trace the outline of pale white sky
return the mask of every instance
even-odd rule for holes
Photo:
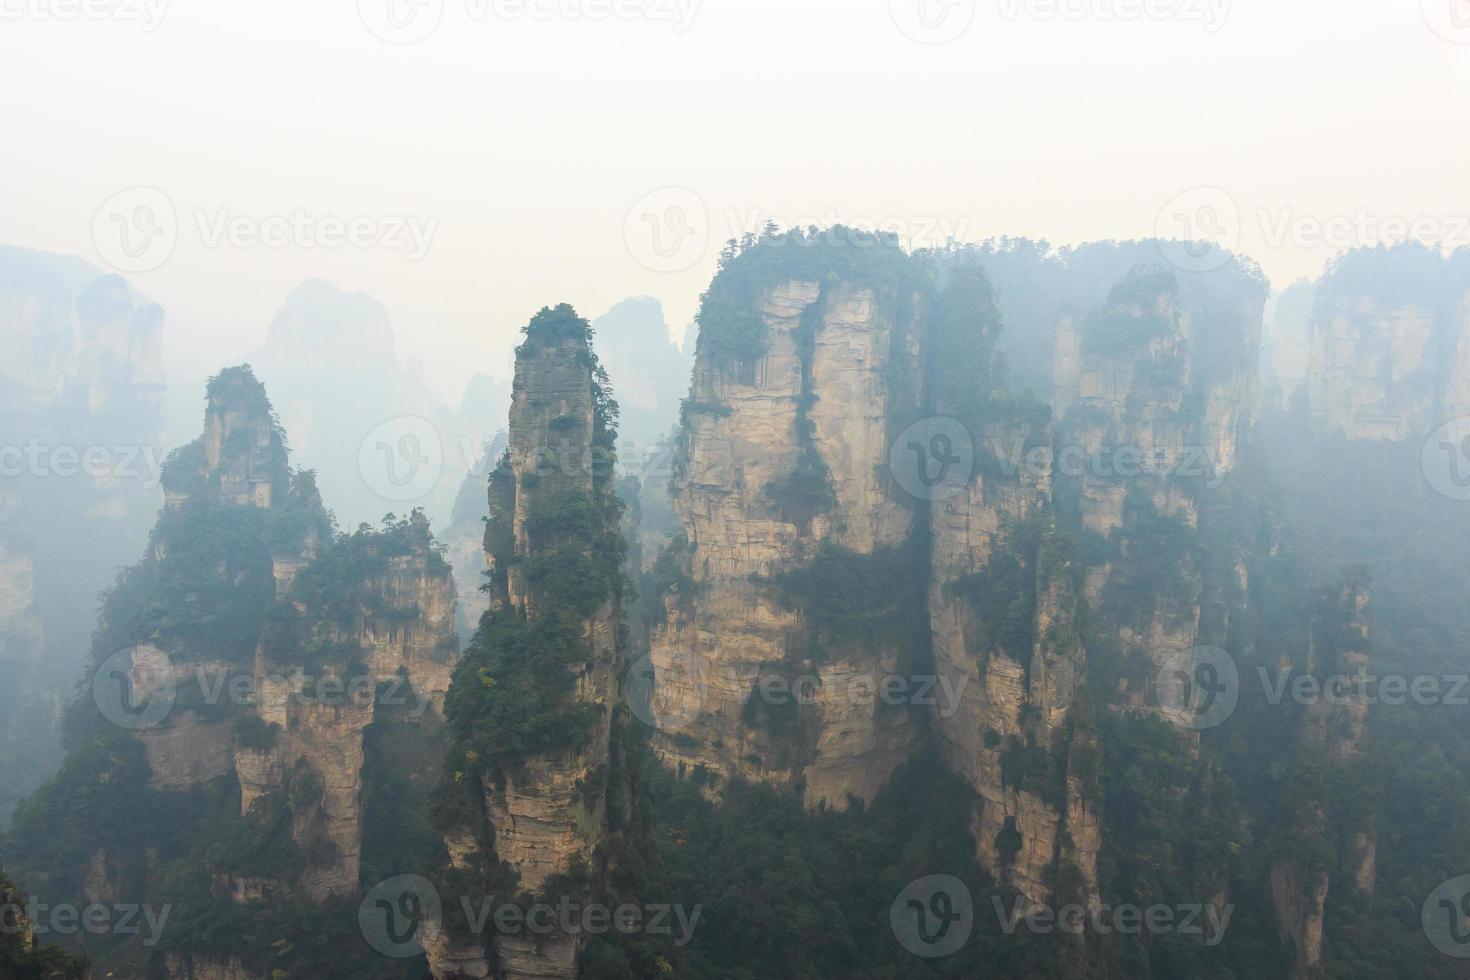
[[[1470,243],[1470,192],[1470,0],[616,0],[622,15],[594,21],[577,0],[495,0],[227,0],[0,0],[0,242],[128,262],[115,246],[139,203],[172,209],[174,218],[131,280],[167,308],[172,357],[212,367],[242,357],[263,338],[271,316],[294,284],[314,274],[375,295],[389,308],[403,354],[420,356],[445,397],[453,399],[473,370],[501,372],[516,330],[539,306],[567,300],[593,316],[630,294],[659,296],[678,335],[712,272],[719,241],[764,219],[895,224],[917,237],[1027,235],[1064,243],[1153,235],[1177,207],[1240,241],[1280,286],[1318,271],[1333,250],[1310,237],[1319,223],[1347,243],[1381,236],[1385,221],[1427,219],[1420,232]],[[357,246],[337,244],[330,229],[299,232],[269,218],[296,213],[313,220],[364,218]],[[370,31],[420,33],[438,27],[415,44],[388,44]],[[648,220],[675,220],[659,241],[683,246],[659,253]],[[286,245],[251,243],[253,232],[285,235]],[[420,239],[394,230],[403,218]]]

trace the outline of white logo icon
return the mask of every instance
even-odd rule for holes
[[[420,501],[437,487],[443,469],[443,446],[438,430],[429,420],[414,416],[401,416],[384,422],[369,433],[360,445],[358,459],[360,474],[368,487],[385,500],[397,502]]]
[[[632,207],[625,218],[624,233],[626,244],[634,258],[649,270],[662,273],[680,272],[691,268],[703,258],[710,240],[710,222],[704,201],[691,189],[679,187],[665,187],[647,194]]]
[[[1423,471],[1432,488],[1447,499],[1462,502],[1470,501],[1470,417],[1462,417],[1446,423],[1429,436],[1423,448],[1422,459]]]
[[[371,34],[388,43],[403,45],[415,43],[428,37],[438,28],[444,13],[444,0],[357,0],[358,17]]]
[[[977,11],[977,0],[889,0],[890,14],[895,25],[910,39],[926,44],[943,44],[957,39],[969,30],[975,19]]]
[[[1216,647],[1202,646],[1177,653],[1168,659],[1156,677],[1156,691],[1159,705],[1166,717],[1180,727],[1197,731],[1216,728],[1230,718],[1238,704],[1240,689],[1238,669],[1232,657],[1225,651]]]
[[[153,187],[139,186],[119,192],[107,200],[95,213],[92,229],[93,242],[99,254],[108,265],[122,273],[139,273],[153,270],[163,265],[172,255],[178,240],[178,219],[173,203],[163,191]]]
[[[899,487],[918,500],[944,500],[954,496],[966,488],[974,474],[975,456],[973,441],[967,428],[959,420],[948,417],[931,417],[919,421],[903,430],[890,447],[889,467]]]
[[[123,729],[138,731],[154,728],[162,724],[172,711],[176,697],[176,687],[171,661],[164,652],[148,647],[134,647],[117,652],[101,663],[92,679],[92,694],[99,711],[109,721]]]
[[[1161,240],[1161,250],[1169,263],[1186,272],[1205,273],[1222,268],[1232,260],[1232,252],[1241,244],[1242,222],[1239,208],[1232,196],[1219,187],[1200,187],[1183,192],[1171,200],[1161,211],[1156,221],[1156,237]]]
[[[363,936],[376,951],[385,956],[396,958],[409,958],[424,954],[423,943],[429,929],[437,929],[442,917],[441,897],[430,881],[418,875],[401,875],[383,881],[367,893],[360,905],[358,919]]]
[[[668,732],[683,732],[696,720],[702,708],[705,690],[702,665],[696,655],[687,650],[675,649],[658,651],[641,657],[631,666],[625,679],[625,697],[632,714],[649,727]]]
[[[902,891],[892,904],[890,910],[890,924],[895,936],[903,947],[916,956],[929,959],[947,957],[961,949],[969,939],[974,923],[973,899],[969,890],[960,879],[949,875],[932,875],[914,882]]]
[[[1470,44],[1470,0],[1421,0],[1423,14],[1427,23],[1436,34],[1448,41],[1461,44]]]

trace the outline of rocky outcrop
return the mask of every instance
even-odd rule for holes
[[[1341,585],[1319,593],[1305,672],[1323,684],[1324,696],[1305,707],[1301,720],[1300,749],[1307,777],[1302,784],[1312,790],[1338,773],[1362,767],[1366,749],[1369,708],[1368,693],[1356,680],[1367,677],[1371,650],[1369,610],[1371,594],[1366,569],[1350,569]],[[1322,855],[1286,853],[1271,868],[1271,894],[1278,928],[1295,948],[1294,978],[1310,978],[1322,974],[1325,904],[1331,887],[1349,888],[1369,897],[1376,891],[1377,823],[1374,813],[1353,816],[1347,826],[1329,808],[1329,795],[1318,791],[1298,806],[1294,831],[1322,847],[1336,832],[1348,843],[1337,858],[1335,875]]]
[[[288,899],[313,904],[357,896],[362,869],[369,770],[399,793],[426,793],[443,753],[432,737],[415,734],[439,727],[459,647],[454,634],[455,590],[451,570],[439,553],[421,512],[342,536],[333,527],[310,474],[290,469],[284,438],[261,384],[244,367],[226,370],[209,383],[203,436],[170,457],[162,475],[168,499],[143,562],[128,570],[106,603],[94,651],[101,668],[126,667],[118,706],[100,674],[92,689],[99,710],[94,738],[104,743],[120,738],[140,744],[143,782],[131,792],[167,799],[208,799],[235,811],[209,817],[229,833],[187,861],[189,875],[207,874],[213,900],[256,909]],[[135,895],[140,879],[162,880],[179,842],[156,840],[141,854],[116,845],[95,850],[81,875],[89,899]],[[172,977],[256,976],[258,949],[179,950],[165,946]],[[106,822],[113,814],[78,812],[75,819]]]
[[[1362,249],[1342,255],[1320,281],[1311,323],[1308,383],[1312,427],[1318,434],[1335,434],[1357,441],[1396,442],[1420,437],[1441,423],[1470,414],[1470,396],[1465,379],[1470,339],[1470,266],[1465,253],[1448,259],[1435,250],[1410,245],[1392,249]]]
[[[1253,410],[1264,285],[1245,262],[1211,278],[1145,270],[1125,274],[1096,310],[1058,304],[1050,384],[1055,410],[1006,394],[996,302],[980,266],[1000,259],[967,251],[924,259],[829,256],[796,233],[730,253],[703,304],[699,348],[675,477],[675,508],[685,530],[659,562],[664,617],[652,632],[654,746],[666,765],[716,788],[726,778],[760,781],[802,793],[809,808],[870,799],[914,748],[932,737],[947,765],[975,789],[974,830],[979,857],[992,875],[1038,903],[1065,887],[1086,902],[1097,902],[1101,819],[1095,790],[1096,737],[1073,710],[1087,665],[1080,610],[1084,601],[1115,627],[1127,650],[1158,666],[1201,641],[1202,608],[1218,603],[1193,555],[1204,498],[1234,470]],[[839,594],[853,587],[838,569],[874,570],[892,559],[921,590],[913,623],[927,635],[932,662],[915,667],[913,635],[837,638],[823,597],[792,586],[808,573]],[[849,694],[892,673],[927,671],[962,694],[940,710],[885,712]],[[796,677],[809,692],[779,728],[766,684]],[[1143,583],[1163,545],[1175,550],[1164,582]],[[907,623],[895,594],[856,600]],[[1121,692],[1143,707],[1153,671],[1145,671]],[[939,486],[898,473],[912,454]],[[950,464],[973,467],[961,480],[943,477]]]
[[[758,283],[750,313],[758,317],[766,340],[759,357],[730,361],[702,339],[687,408],[673,505],[684,526],[691,580],[683,596],[656,599],[668,603],[666,623],[652,635],[656,751],[671,767],[804,789],[807,806],[847,807],[848,798],[871,799],[917,742],[918,731],[908,714],[853,695],[903,671],[896,644],[813,635],[819,630],[771,584],[774,576],[810,561],[825,546],[873,559],[903,547],[916,523],[915,510],[882,480],[889,447],[896,435],[893,353],[912,350],[914,321],[893,296],[880,296],[874,283],[776,278]],[[779,704],[761,704],[763,685],[802,676],[813,678],[797,728],[773,730],[762,715],[799,707],[783,692]]]
[[[612,750],[612,721],[620,696],[619,667],[621,551],[617,501],[612,492],[615,407],[590,345],[590,327],[568,306],[544,310],[531,321],[517,355],[507,452],[490,479],[484,546],[489,573],[488,613],[455,681],[451,722],[458,739],[451,761],[463,814],[446,830],[452,875],[488,875],[505,868],[516,876],[518,893],[586,895],[596,891],[606,827],[606,786]],[[436,977],[496,975],[514,980],[573,977],[583,935],[541,936],[518,934],[466,935],[449,926],[432,929],[427,951]],[[563,720],[557,733],[529,729],[520,718],[552,710]]]

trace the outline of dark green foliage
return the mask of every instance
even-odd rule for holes
[[[694,550],[686,532],[679,530],[658,556],[644,579],[641,592],[650,623],[663,623],[667,617],[666,598],[673,597],[680,607],[686,608],[698,589],[693,576],[692,561]]]
[[[838,280],[869,286],[897,312],[908,309],[923,277],[893,236],[836,226],[828,229],[793,229],[782,233],[770,227],[758,237],[750,234],[741,242],[730,241],[720,258],[719,272],[702,298],[698,315],[700,352],[722,367],[758,360],[765,353],[767,328],[757,309],[762,290],[792,280],[821,283]]]
[[[1115,286],[1109,295],[1103,310],[1089,318],[1082,332],[1082,348],[1089,353],[1118,357],[1138,352],[1153,340],[1165,337],[1179,328],[1177,316],[1166,316],[1157,309],[1160,299],[1166,296],[1177,305],[1179,287],[1177,278],[1173,272],[1148,272],[1137,270]]]
[[[923,580],[919,554],[912,548],[883,548],[867,556],[825,542],[809,564],[777,574],[772,581],[782,602],[791,608],[800,610],[817,643],[848,644],[890,643],[911,646],[918,635],[915,614],[922,610]]]

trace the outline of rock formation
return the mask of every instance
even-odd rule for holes
[[[420,513],[346,536],[335,533],[309,472],[293,471],[263,387],[245,367],[226,370],[210,382],[202,437],[170,457],[162,478],[168,499],[143,562],[126,571],[105,607],[94,650],[99,664],[90,685],[100,717],[83,718],[91,740],[123,759],[142,753],[115,775],[119,790],[139,799],[210,799],[220,807],[187,846],[198,849],[181,855],[182,840],[153,839],[140,849],[136,839],[98,829],[85,867],[62,872],[53,884],[75,881],[87,901],[117,901],[142,893],[181,861],[184,876],[202,876],[203,895],[192,893],[184,904],[192,915],[206,915],[205,900],[258,913],[289,899],[310,907],[357,896],[362,874],[369,769],[409,798],[424,796],[437,775],[439,755],[426,731],[438,727],[458,650],[453,628],[455,593],[452,577]],[[261,954],[247,939],[202,950],[164,936],[174,977],[257,975]],[[22,810],[20,831],[33,849],[45,850],[45,812],[87,778],[71,768]],[[81,807],[68,818],[105,827],[112,814]]]
[[[453,806],[446,827],[451,864],[445,881],[496,881],[508,870],[517,895],[566,895],[581,901],[596,891],[601,869],[613,719],[619,698],[620,591],[622,556],[618,502],[612,491],[616,409],[590,345],[590,326],[568,306],[542,310],[528,325],[516,362],[508,450],[489,480],[489,516],[484,541],[489,569],[489,613],[455,680],[448,709],[456,743],[451,757]],[[501,976],[513,980],[574,977],[583,935],[472,934],[448,921],[428,945],[437,978]]]

